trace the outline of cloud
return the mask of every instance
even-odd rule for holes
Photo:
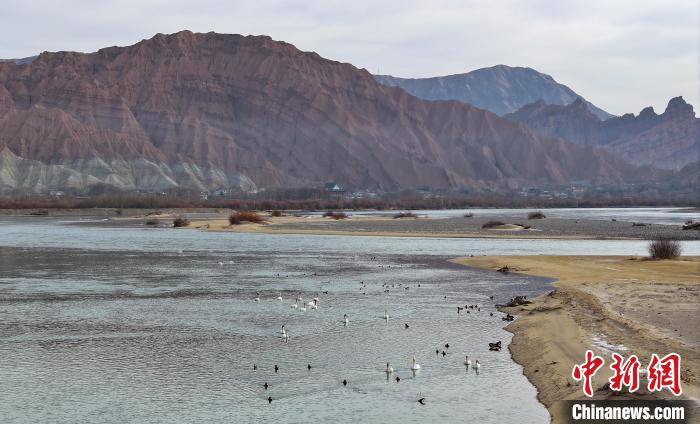
[[[698,106],[698,3],[694,0],[663,1],[533,0],[403,1],[275,1],[201,0],[196,2],[179,0],[100,2],[81,0],[50,1],[46,0],[25,1],[5,0],[0,17],[0,57],[25,57],[47,50],[93,51],[106,46],[131,44],[160,32],[169,33],[184,29],[249,34],[266,34],[331,59],[349,62],[370,71],[409,77],[420,77],[453,74],[502,63],[514,66],[527,66],[549,74],[601,107],[614,113],[636,112],[649,104],[662,111],[670,97],[681,95]]]

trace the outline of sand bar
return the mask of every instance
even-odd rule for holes
[[[550,411],[555,422],[563,422],[565,412],[558,400],[583,398],[582,389],[570,377],[573,364],[583,362],[585,349],[591,349],[604,356],[609,364],[611,351],[616,351],[625,357],[632,353],[637,354],[645,366],[651,353],[666,354],[674,351],[682,356],[682,383],[685,396],[697,400],[700,396],[699,374],[700,364],[700,332],[698,318],[700,299],[700,257],[685,257],[678,260],[653,261],[635,257],[585,256],[501,256],[460,258],[453,261],[468,266],[494,270],[506,264],[513,272],[556,278],[555,290],[534,300],[533,304],[503,309],[520,317],[506,328],[515,334],[510,349],[514,359],[524,367],[524,373],[538,389],[540,399]],[[596,398],[606,398],[616,395],[603,388],[611,374],[607,367],[595,376]],[[672,398],[669,392],[663,392],[661,398]]]

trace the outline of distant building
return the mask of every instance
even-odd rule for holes
[[[327,182],[324,187],[324,190],[327,192],[339,194],[344,192],[345,191],[340,185],[335,182]]]

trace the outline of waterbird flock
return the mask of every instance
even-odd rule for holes
[[[308,310],[317,310],[319,306],[319,296],[317,295],[309,301],[304,302],[300,292],[291,306],[289,307],[304,312]],[[466,355],[463,364],[468,372],[470,368],[478,375],[481,367],[480,361],[477,358],[473,364],[468,355]],[[482,308],[478,305],[472,305],[457,306],[458,315],[463,311],[470,313],[471,311],[480,312]],[[391,375],[395,374],[395,381],[398,383],[402,380],[388,361],[385,370],[387,381]],[[421,370],[421,366],[417,363],[416,356],[412,355],[410,369],[414,376]],[[289,331],[284,323],[279,331],[279,335],[285,343],[289,343]],[[395,288],[409,290],[409,286],[404,286],[400,283],[396,284],[390,284],[386,283],[381,285],[387,293],[390,288]],[[440,355],[444,358],[449,352],[450,344],[445,342],[443,351],[436,349],[436,354]],[[500,351],[501,347],[501,340],[494,343],[488,343],[489,350],[494,351]],[[344,313],[342,323],[346,328],[350,322],[348,313]],[[388,322],[390,318],[387,308],[381,318]],[[509,314],[503,317],[503,321],[512,321],[515,317]],[[364,281],[360,281],[360,291],[366,290],[367,285]],[[418,401],[421,405],[425,405],[426,398],[421,395]],[[261,302],[260,293],[258,292],[253,300],[255,302]],[[263,385],[265,392],[271,387],[266,381]],[[278,301],[283,301],[282,292],[274,299]],[[276,374],[281,370],[276,363],[273,370]],[[343,379],[341,383],[344,387],[348,385],[348,379]],[[312,366],[309,362],[306,367],[308,371],[312,371]],[[268,396],[267,401],[271,404],[273,400],[272,396]],[[253,363],[253,370],[258,371],[258,365]],[[408,323],[404,323],[404,328],[409,329],[410,327]],[[219,266],[223,266],[223,262],[219,262]],[[494,316],[494,312],[490,312],[490,316]],[[328,294],[328,291],[323,291],[324,294]],[[447,296],[444,296],[444,300],[447,301]],[[493,300],[493,295],[488,299]],[[416,287],[420,287],[419,283]]]

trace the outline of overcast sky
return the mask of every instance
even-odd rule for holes
[[[460,73],[497,64],[530,67],[551,75],[600,107],[612,113],[637,112],[651,104],[660,114],[671,97],[681,95],[694,106],[699,107],[698,67],[699,19],[698,0],[645,1],[641,0],[485,0],[441,1],[325,0],[312,1],[218,0],[127,0],[123,1],[75,0],[0,0],[0,58],[29,57],[43,51],[69,50],[90,52],[106,46],[132,44],[157,33],[171,33],[185,28],[194,31],[268,35],[329,58],[348,62],[373,72],[405,77],[423,77]]]

